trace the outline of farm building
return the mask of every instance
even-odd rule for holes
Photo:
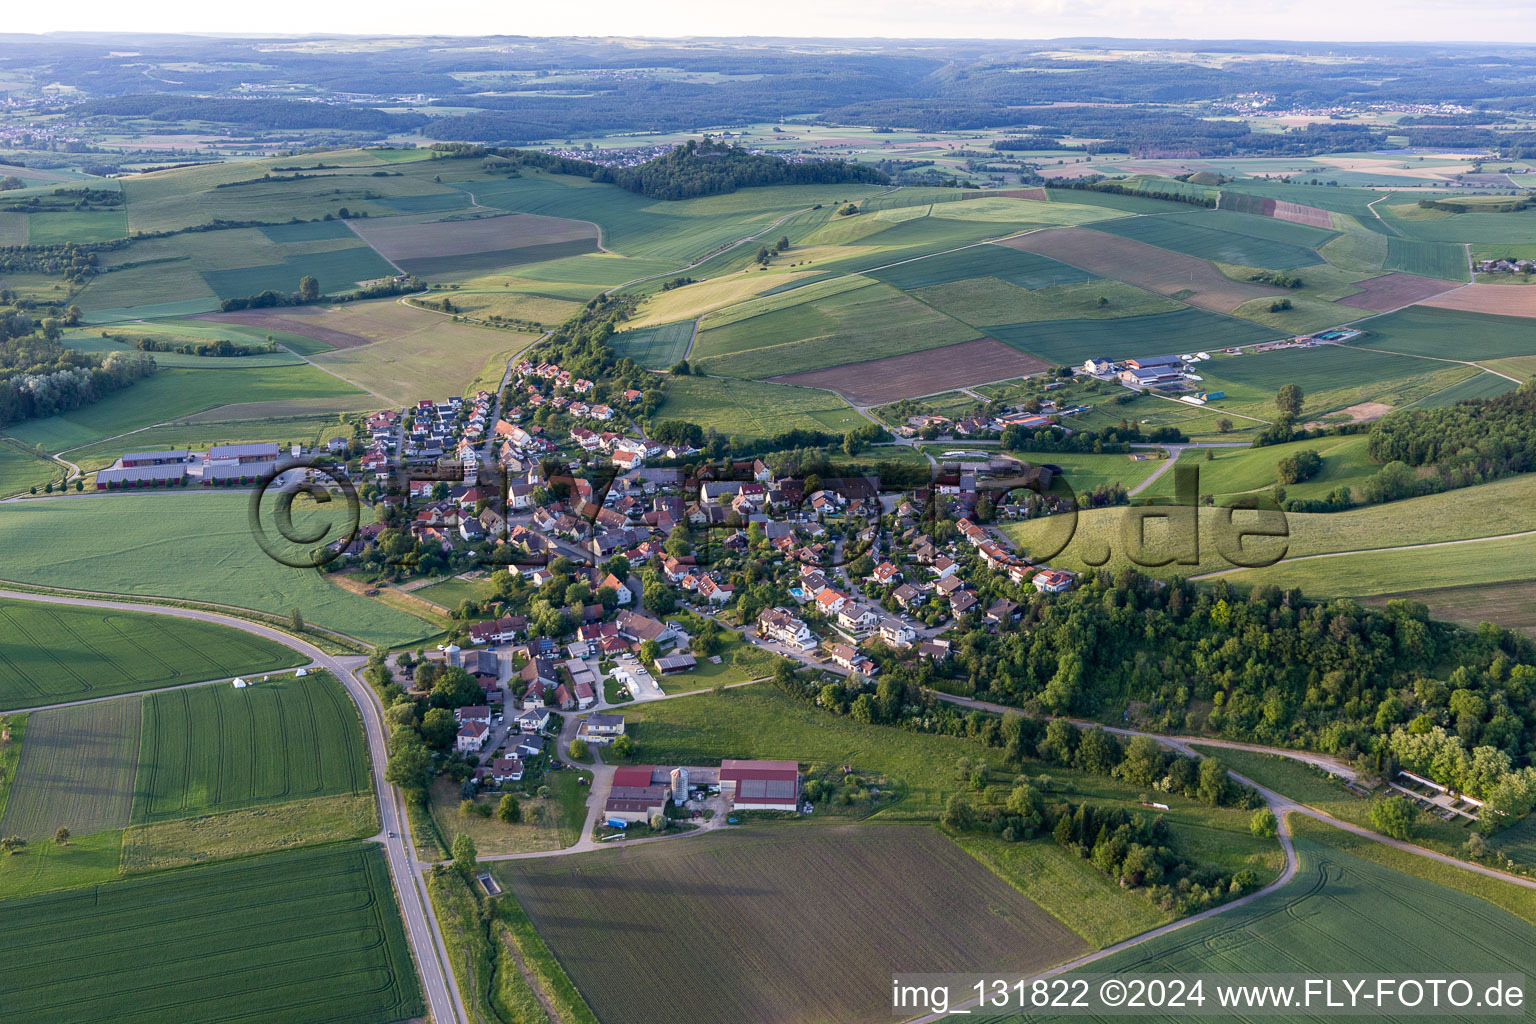
[[[187,475],[185,464],[177,464],[125,466],[99,470],[96,477],[96,490],[128,488],[176,486],[186,483]]]
[[[169,466],[188,463],[193,459],[189,450],[171,450],[162,451],[124,454],[119,461],[122,468],[134,468],[152,466]]]
[[[208,451],[204,461],[211,463],[223,462],[240,464],[267,463],[273,462],[278,458],[279,450],[276,443],[269,442],[251,443],[213,446]]]
[[[609,795],[604,808],[607,818],[635,822],[645,822],[655,813],[662,813],[671,795],[667,770],[650,766],[628,766],[616,769]],[[659,773],[664,781],[654,783],[653,778]]]
[[[799,811],[800,783],[797,763],[793,761],[767,761],[726,759],[721,762],[720,781],[722,792],[738,810],[776,810]]]
[[[691,670],[696,666],[696,660],[691,654],[677,654],[658,658],[655,663],[659,674],[668,675]]]

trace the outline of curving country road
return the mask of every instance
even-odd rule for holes
[[[450,969],[442,936],[432,910],[412,841],[401,793],[384,779],[388,753],[382,706],[371,689],[354,674],[366,661],[361,656],[336,657],[307,642],[273,628],[225,615],[191,609],[0,590],[0,598],[41,603],[140,612],[202,621],[234,628],[279,643],[309,658],[310,664],[328,670],[341,682],[356,705],[364,725],[379,808],[381,834],[374,839],[384,847],[429,1013],[437,1024],[461,1024],[468,1019]],[[128,694],[99,698],[106,701]]]

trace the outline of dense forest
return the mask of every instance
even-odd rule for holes
[[[656,199],[675,200],[732,192],[743,187],[791,184],[887,183],[888,177],[876,167],[840,160],[810,160],[791,162],[775,155],[750,153],[746,149],[723,143],[692,140],[635,167],[613,167],[529,150],[511,149],[488,149],[466,144],[442,143],[433,146],[436,151],[453,155],[484,155],[509,171],[528,166],[552,173],[575,175],[616,185],[628,191]]]
[[[1512,392],[1495,398],[1463,400],[1445,408],[1403,410],[1389,414],[1371,427],[1367,454],[1384,468],[1368,482],[1367,501],[1386,501],[1473,485],[1511,474],[1536,470],[1536,378]]]
[[[184,121],[202,121],[232,124],[261,129],[332,129],[381,134],[415,129],[425,123],[428,118],[414,114],[389,114],[372,107],[273,99],[225,99],[148,94],[110,97],[93,101],[77,109],[78,113],[120,117],[142,117],[161,122]]]
[[[39,321],[15,306],[0,306],[0,428],[25,419],[54,415],[85,406],[156,371],[153,357],[140,352],[113,352],[102,355],[65,348],[59,343],[60,321],[52,317]]]
[[[1529,766],[1536,733],[1536,643],[1488,623],[1471,632],[1431,619],[1421,603],[1395,599],[1383,610],[1369,610],[1348,599],[1319,604],[1269,586],[1241,595],[1219,581],[1208,590],[1177,580],[1166,585],[1128,570],[1086,576],[1078,590],[1055,596],[1020,593],[1001,574],[973,571],[982,607],[996,596],[1013,596],[1026,610],[1018,629],[995,634],[973,628],[955,645],[954,672],[967,682],[977,698],[1018,707],[1024,714],[1020,749],[1051,760],[1036,715],[1113,715],[1133,701],[1144,705],[1156,731],[1198,733],[1337,754],[1369,776],[1389,772],[1398,764],[1425,772],[1448,786],[1486,800],[1497,813],[1485,816],[1485,827],[1498,828],[1536,808],[1536,768]],[[922,695],[941,680],[928,663],[908,665],[876,649],[880,680],[849,681],[840,697],[844,712],[923,731],[974,734],[993,745],[1007,746],[1006,736]]]
[[[1168,109],[1169,105],[1200,104],[1217,113],[1233,111],[1240,96],[1270,95],[1276,107],[1371,103],[1461,104],[1469,112],[1411,116],[1399,125],[1412,146],[1500,146],[1508,156],[1536,146],[1532,136],[1499,136],[1489,126],[1507,123],[1507,112],[1536,110],[1536,56],[1519,47],[1212,42],[1201,49],[1244,56],[1215,64],[1188,59],[1174,43],[1118,42],[1144,51],[1138,60],[1107,60],[1091,52],[1104,44],[1073,40],[1074,55],[1057,45],[1012,41],[885,41],[851,51],[837,42],[808,40],[745,49],[727,40],[651,41],[638,48],[621,39],[426,39],[346,52],[299,51],[259,40],[126,35],[109,38],[80,34],[69,39],[12,37],[10,68],[23,70],[36,82],[70,86],[86,101],[72,108],[89,114],[208,121],[259,130],[337,130],[379,134],[423,125],[432,138],[507,144],[557,140],[615,132],[692,130],[815,115],[828,122],[932,130],[1014,127],[1034,134],[1081,130],[1127,152],[1286,155],[1375,146],[1382,134],[1346,122],[1257,134],[1239,122],[1203,121]],[[298,88],[336,102],[307,102],[250,95],[250,90]],[[440,119],[379,109],[402,104],[446,108]],[[1327,54],[1323,64],[1298,58]]]

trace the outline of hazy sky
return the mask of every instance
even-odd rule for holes
[[[11,32],[99,30],[297,34],[339,32],[373,34],[737,36],[934,37],[1037,39],[1065,36],[1101,36],[1192,39],[1381,40],[1536,42],[1536,1],[1498,0],[1470,6],[1462,0],[1291,0],[1265,4],[1226,0],[853,0],[774,0],[766,5],[718,0],[441,0],[264,0],[257,4],[155,0],[134,4],[113,0],[73,0],[65,5],[17,2],[10,5],[0,30]]]

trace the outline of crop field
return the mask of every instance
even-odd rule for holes
[[[25,492],[34,487],[40,490],[50,481],[59,482],[66,472],[65,468],[56,463],[38,456],[31,451],[16,444],[0,439],[0,499]]]
[[[1466,283],[1469,276],[1468,258],[1465,248],[1458,244],[1425,241],[1392,237],[1387,240],[1387,256],[1384,269],[1391,271],[1401,271],[1421,276]]]
[[[338,219],[329,221],[314,221],[262,226],[259,230],[275,243],[296,243],[343,240],[355,241],[357,237],[346,221]]]
[[[868,406],[969,385],[1037,373],[1049,368],[1049,364],[986,337],[937,349],[768,379],[809,388],[824,388],[838,393],[857,405]]]
[[[1186,309],[1175,312],[1107,320],[1071,320],[992,326],[987,333],[1013,347],[1059,365],[1076,365],[1091,357],[1108,356],[1117,359],[1184,353],[1250,344],[1276,338],[1278,331],[1198,309]]]
[[[656,419],[681,419],[728,436],[737,435],[767,438],[795,428],[841,434],[869,423],[836,395],[809,387],[789,387],[782,384],[688,376],[667,379],[665,400],[655,415]]]
[[[355,222],[356,231],[377,251],[409,273],[435,278],[461,276],[474,272],[526,263],[536,263],[597,250],[597,228],[589,222],[526,213],[461,220],[436,220],[419,217],[399,217]]]
[[[1360,292],[1337,300],[1339,304],[1376,312],[1384,312],[1426,300],[1454,287],[1443,281],[1404,273],[1392,273],[1386,275],[1357,282]]]
[[[456,393],[476,377],[490,357],[504,353],[509,357],[531,342],[535,336],[453,322],[444,315],[387,299],[334,306],[312,306],[214,315],[216,321],[307,336],[332,347],[329,352],[319,348],[309,353],[317,364],[402,405],[424,397],[443,397]],[[269,374],[300,372],[326,382],[336,394],[361,395],[330,374],[312,367],[262,371]],[[301,391],[225,398],[227,402],[252,402],[270,399],[314,397]],[[123,393],[128,394],[167,375],[160,373]],[[114,396],[89,408],[96,409],[123,396]],[[198,405],[203,410],[225,402]],[[123,430],[147,424],[135,423]]]
[[[1193,214],[1189,219],[1179,220],[1185,214],[1172,217],[1138,217],[1109,221],[1094,225],[1092,229],[1201,259],[1233,264],[1283,270],[1324,262],[1322,257],[1311,247],[1295,242],[1238,233],[1206,225]]]
[[[74,243],[78,244],[109,241],[126,237],[128,233],[127,214],[123,208],[97,210],[36,213],[28,215],[28,244],[36,245]]]
[[[753,829],[691,840],[499,865],[497,870],[599,1018],[637,1022],[744,1022],[881,1021],[889,1018],[888,974],[894,969],[1034,971],[1086,951],[1083,941],[932,828],[825,827]],[[754,969],[744,974],[733,954],[750,944]],[[655,946],[616,937],[639,928],[655,936]],[[986,914],[987,928],[975,928],[972,913]]]
[[[1295,841],[1302,865],[1295,879],[1283,888],[1246,905],[1138,945],[1084,969],[1096,973],[1168,975],[1214,972],[1230,973],[1327,972],[1405,975],[1433,971],[1449,976],[1470,972],[1521,973],[1536,927],[1486,900],[1358,857],[1340,848],[1349,838],[1341,835],[1339,845],[1319,840],[1334,832],[1308,823]],[[1114,1017],[1038,1017],[1042,1020],[1110,1021]],[[1371,921],[1369,935],[1361,934],[1360,921]],[[1006,1018],[987,1018],[988,1024],[1002,1024]],[[1150,1019],[1173,1021],[1187,1018],[1162,1016]]]
[[[1320,208],[1287,201],[1268,198],[1228,190],[1221,193],[1219,210],[1228,210],[1251,215],[1276,218],[1282,220],[1324,229],[1333,227],[1330,212]]]
[[[1376,207],[1391,224],[1409,238],[1445,244],[1478,243],[1495,245],[1528,243],[1536,234],[1536,212],[1529,210],[1507,213],[1473,213],[1457,214],[1434,210],[1420,210],[1415,203],[1394,203],[1389,201]]]
[[[1461,583],[1533,578],[1529,559],[1512,554],[1523,543],[1529,551],[1529,537],[1506,540],[1481,539],[1536,530],[1536,475],[1528,474],[1464,489],[1336,513],[1290,513],[1285,517],[1289,535],[1283,540],[1253,538],[1243,546],[1259,560],[1287,551],[1286,559],[1269,568],[1240,572],[1228,577],[1230,582],[1290,584],[1289,579],[1331,582],[1317,593],[1336,593],[1341,582],[1357,587],[1356,594],[1365,595]],[[1111,572],[1130,564],[1122,543],[1122,527],[1128,513],[1123,507],[1079,512],[1071,543],[1057,560],[1062,568],[1082,569],[1084,555],[1109,550]],[[1215,509],[1199,509],[1199,563],[1144,569],[1154,575],[1201,575],[1233,568],[1218,552],[1223,511]],[[1041,554],[1059,548],[1066,536],[1064,525],[1047,519],[1013,523],[1002,529],[1026,553],[1034,543]],[[1147,554],[1153,559],[1174,553],[1162,529],[1154,523],[1147,527]],[[1372,567],[1380,559],[1383,580],[1371,583],[1356,573],[1357,565]],[[1404,543],[1423,544],[1464,540],[1472,543],[1396,551],[1385,550]],[[1240,527],[1257,522],[1258,512],[1237,512],[1232,525]],[[1413,576],[1415,567],[1435,574],[1435,580]],[[1470,576],[1464,581],[1453,576],[1458,562]],[[1300,560],[1295,556],[1329,554],[1327,558]],[[1159,491],[1165,483],[1160,479],[1151,490]]]
[[[371,168],[306,175],[303,180],[258,180],[265,169],[262,163],[243,162],[238,164],[208,165],[133,176],[122,182],[130,229],[147,232],[175,230],[220,219],[232,221],[275,220],[274,214],[308,220],[338,215],[341,209],[371,217],[386,217],[398,212],[381,201],[388,198],[447,193],[447,188],[416,177],[372,177]]]
[[[0,832],[33,841],[50,837],[62,825],[81,836],[127,826],[131,812],[141,730],[140,698],[132,696],[73,707],[30,713],[16,775],[0,824]]]
[[[480,204],[514,212],[524,212],[595,222],[601,229],[600,245],[627,255],[690,261],[706,256],[713,250],[761,230],[785,214],[814,205],[850,200],[884,189],[877,185],[781,186],[744,189],[736,193],[671,202],[649,199],[613,186],[566,176],[541,174],[519,178],[448,182],[473,193]]]
[[[336,795],[252,807],[228,812],[130,826],[121,833],[121,849],[117,864],[121,875],[130,875],[319,845],[365,839],[378,834],[378,806],[372,794],[350,796]]]
[[[202,277],[220,299],[254,295],[267,290],[282,292],[297,291],[302,276],[315,276],[323,295],[352,291],[362,282],[393,276],[394,268],[366,245],[357,246],[294,257],[280,264],[248,267],[224,271],[204,271]]]
[[[609,343],[620,358],[627,357],[643,368],[657,370],[667,369],[684,358],[694,337],[696,322],[691,320],[623,331],[610,337]]]
[[[1339,232],[1332,228],[1331,217],[1326,211],[1313,210],[1329,221],[1321,225],[1311,225],[1304,222],[1222,208],[1201,210],[1167,216],[1158,219],[1193,226],[1203,231],[1214,229],[1271,241],[1280,242],[1315,250],[1338,236]]]
[[[1495,284],[1474,284],[1423,300],[1420,305],[1484,314],[1491,314],[1529,318],[1536,317],[1536,287],[1525,285]]]
[[[965,323],[983,328],[987,325],[1077,319],[1105,319],[1173,312],[1185,307],[1178,302],[1122,282],[1108,279],[1053,286],[1031,291],[994,278],[976,278],[919,289],[910,294]]]
[[[342,380],[309,366],[254,366],[248,369],[222,367],[205,369],[168,367],[92,404],[62,415],[14,424],[7,433],[28,444],[40,444],[54,452],[231,404],[316,398],[319,409],[352,408],[344,403],[362,393]],[[227,359],[220,362],[238,363],[238,359]]]
[[[0,504],[0,543],[8,553],[4,576],[14,580],[42,585],[230,604],[286,616],[297,607],[307,622],[345,632],[371,643],[393,644],[431,635],[437,629],[422,620],[332,585],[316,572],[285,567],[265,555],[252,537],[248,517],[249,496],[244,493],[202,493],[116,494],[103,498]],[[316,527],[295,503],[295,529],[308,530]],[[54,542],[59,535],[73,538],[67,549]]]
[[[1247,301],[1284,294],[1283,289],[1229,279],[1208,261],[1126,237],[1112,236],[1086,229],[1067,229],[1058,231],[1037,232],[1015,238],[1001,244],[1043,255],[1192,305],[1218,312],[1230,312]]]
[[[70,451],[68,459],[88,471],[108,466],[130,446],[136,451],[175,448],[203,449],[212,445],[272,440],[281,447],[299,443],[310,447],[338,434],[336,415],[281,414],[279,406],[296,403],[273,403],[253,406],[227,406],[191,417],[179,424],[146,428],[124,438],[104,440]],[[216,417],[250,408],[252,415],[265,416],[260,419],[224,419]]]
[[[1419,407],[1444,407],[1465,399],[1482,399],[1495,397],[1512,391],[1520,386],[1517,382],[1491,372],[1483,372],[1436,392],[1414,404]]]
[[[0,985],[7,994],[7,1017],[18,1022],[111,1020],[131,1024],[177,1021],[218,1022],[257,1019],[302,1024],[325,1021],[378,1024],[421,1016],[424,1009],[381,850],[360,844],[266,857],[4,901],[0,906],[8,925],[0,946]],[[56,983],[65,976],[79,980],[79,986]]]
[[[706,372],[728,376],[765,377],[800,372],[934,348],[975,338],[975,331],[885,284],[869,281],[861,286],[701,331],[695,342],[694,364]]]
[[[249,673],[269,672],[303,663],[303,658],[282,645],[216,624],[122,610],[84,608],[25,601],[0,600],[0,631],[8,640],[0,645],[0,708],[26,707],[105,696]]]
[[[1271,395],[1287,383],[1296,383],[1308,395],[1336,389],[1375,384],[1445,369],[1445,365],[1419,358],[1338,345],[1319,345],[1245,354],[1240,356],[1221,356],[1200,366],[1200,375],[1209,387],[1219,390],[1225,381],[1243,385]]]
[[[1401,598],[1422,602],[1428,607],[1433,618],[1454,622],[1470,629],[1486,621],[1536,637],[1536,581],[1513,581],[1511,582],[1409,590],[1372,597],[1361,603],[1382,606],[1390,599]]]
[[[331,675],[318,672],[301,679],[290,677],[256,683],[242,691],[222,684],[151,694],[143,698],[144,710],[132,820],[135,825],[325,795],[357,795],[369,793],[366,750],[356,709]]]
[[[913,260],[871,272],[869,276],[904,290],[924,288],[975,278],[993,278],[1026,289],[1037,289],[1092,280],[1098,275],[1013,245],[978,245],[959,250]]]
[[[1466,360],[1480,360],[1536,354],[1536,333],[1527,322],[1520,318],[1434,308],[1421,305],[1365,321],[1361,326],[1368,332],[1354,345],[1406,354]]]

